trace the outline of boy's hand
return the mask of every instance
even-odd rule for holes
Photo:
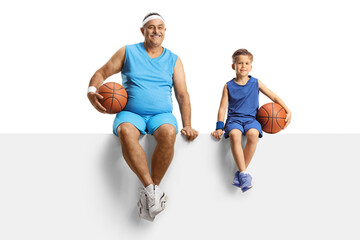
[[[212,136],[219,140],[221,140],[221,136],[223,135],[224,131],[221,129],[220,129],[213,131],[211,134]]]
[[[289,112],[287,112],[287,115],[285,120],[286,124],[285,123],[284,129],[289,125],[291,121],[292,114],[289,110]]]

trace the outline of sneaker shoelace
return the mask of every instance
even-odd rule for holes
[[[154,194],[152,194],[144,188],[142,187],[140,187],[139,190],[140,195],[145,194],[148,205],[149,206],[153,206],[155,203],[155,199]]]
[[[242,183],[242,185],[245,183],[249,182],[248,181],[247,175],[243,174],[245,175],[239,176],[240,183]]]

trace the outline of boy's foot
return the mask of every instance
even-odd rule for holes
[[[143,218],[144,219],[152,222],[154,221],[154,217],[151,217],[149,212],[148,199],[148,195],[149,195],[148,191],[144,188],[140,188],[139,190],[140,194],[140,201],[139,199],[137,206],[138,204],[138,213],[139,217]]]
[[[150,191],[150,197],[148,198],[149,202],[148,203],[150,216],[153,217],[154,217],[158,214],[165,209],[165,204],[167,200],[167,195],[158,187],[160,186],[155,185],[152,191]]]
[[[239,175],[240,173],[238,170],[235,174],[234,179],[232,184],[237,187],[240,187]]]
[[[253,180],[250,174],[248,173],[240,173],[239,176],[240,187],[243,193],[244,192],[248,190],[253,187]]]

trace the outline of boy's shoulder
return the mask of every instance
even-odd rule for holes
[[[230,85],[233,84],[234,80],[234,78],[232,79],[225,83],[227,84],[224,85],[228,86],[230,83]]]
[[[254,82],[258,82],[258,78],[256,78],[250,75],[249,77],[250,77],[249,81]]]

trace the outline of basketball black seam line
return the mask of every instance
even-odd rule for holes
[[[283,108],[285,112],[285,109],[283,107],[277,112],[276,117],[277,120],[278,118],[277,116],[281,111]],[[279,129],[283,129],[280,125],[276,119],[276,121],[277,125],[281,128]],[[281,118],[281,119],[285,119],[283,118]],[[279,119],[280,119],[280,118],[279,118]]]
[[[113,90],[105,84],[103,86],[111,90]]]
[[[123,108],[121,102],[116,98],[114,98],[119,104],[121,108],[120,112],[121,111],[123,110]]]
[[[108,92],[99,92],[99,94],[112,94],[117,96],[121,96],[127,99],[127,96],[116,93]]]
[[[260,108],[263,109],[267,114],[268,115],[267,120],[262,126],[262,128],[267,125],[267,124],[269,120],[269,116],[270,116],[266,109],[263,107]]]
[[[104,99],[102,99],[101,104],[103,104],[106,100],[114,98],[112,97],[108,97]],[[111,100],[111,105],[109,111],[110,112],[111,112],[112,102]]]
[[[112,99],[110,109],[110,113],[112,113],[113,100]],[[114,98],[114,89],[112,93],[112,98]],[[113,90],[115,87],[115,81],[113,84]]]
[[[114,91],[119,90],[120,90],[124,88],[125,87],[121,86],[120,89],[116,89],[115,86],[113,89],[109,87],[106,85],[107,83],[102,86],[104,86],[109,89],[112,90],[116,90]],[[115,83],[112,84],[115,85]]]
[[[256,118],[274,118],[281,119],[285,119],[287,118],[279,117],[265,117],[259,116]]]
[[[273,128],[273,120],[272,118],[271,127],[271,133],[274,133],[272,132]],[[274,113],[273,104],[274,103],[271,103],[272,107],[272,113]]]
[[[103,85],[105,87],[109,89],[115,91],[113,90],[117,91],[115,90],[120,90],[124,88],[124,87],[121,86],[119,89],[115,88],[115,86],[112,87],[114,88],[112,88],[106,85],[109,83],[107,83]],[[116,83],[113,83],[114,86]]]

